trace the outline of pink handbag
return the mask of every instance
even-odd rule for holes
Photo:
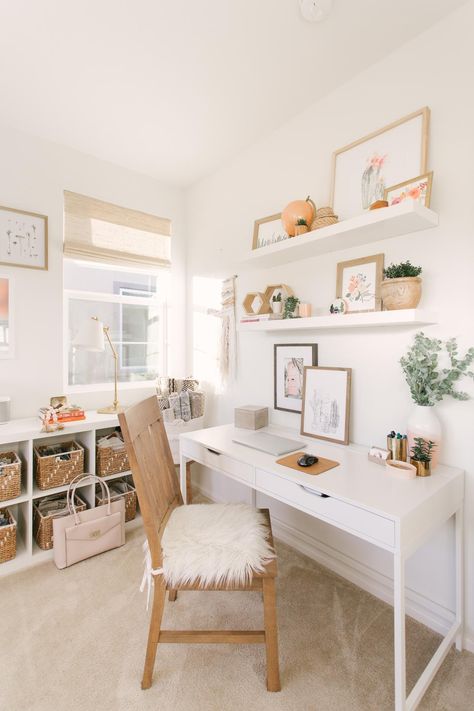
[[[94,475],[80,475],[71,481],[67,493],[67,502],[70,515],[53,519],[54,562],[58,568],[62,569],[80,561],[125,544],[125,503],[124,498],[111,502],[109,488],[106,482]],[[107,498],[107,503],[81,512],[77,512],[74,501],[74,495],[79,484],[83,484],[88,479],[98,481],[102,489],[103,499]]]

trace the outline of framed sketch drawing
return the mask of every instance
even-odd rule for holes
[[[291,412],[301,413],[302,408],[304,366],[317,366],[318,348],[317,344],[274,344],[274,408],[280,410]]]
[[[349,444],[350,397],[351,393],[351,368],[305,367],[304,372],[303,399],[303,406],[301,418],[301,434],[320,439],[343,444]]]
[[[332,207],[341,220],[351,218],[367,210],[374,201],[384,198],[384,192],[387,187],[397,185],[427,171],[429,108],[425,107],[336,151],[333,155],[331,202]]]
[[[0,358],[6,359],[14,357],[13,334],[13,302],[12,285],[11,281],[8,277],[0,275]]]
[[[384,254],[376,254],[368,257],[337,263],[336,297],[345,300],[345,313],[376,311],[381,309],[381,284],[383,276],[384,260]]]
[[[48,266],[48,220],[47,216],[0,206],[0,264],[36,269],[47,270]]]
[[[256,249],[283,241],[289,238],[289,237],[284,228],[281,219],[281,213],[279,213],[274,215],[256,220],[254,224],[254,228],[252,249]]]

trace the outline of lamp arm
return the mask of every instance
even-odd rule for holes
[[[114,360],[115,371],[114,386],[114,407],[117,408],[118,406],[118,355],[116,350],[110,338],[109,334],[109,330],[110,330],[108,326],[104,326],[103,330],[108,342],[111,349]]]

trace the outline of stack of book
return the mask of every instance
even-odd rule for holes
[[[276,314],[270,313],[268,314],[259,314],[261,315],[256,314],[254,315],[250,314],[246,314],[240,318],[240,323],[251,323],[255,322],[273,320],[282,319],[282,314]]]
[[[55,415],[53,415],[52,408],[44,407],[39,409],[39,418],[43,421],[48,412],[51,413],[47,424],[51,424],[55,422],[60,423],[64,423],[78,421],[86,419],[85,412],[80,406],[70,405],[71,406],[66,406],[56,409]]]

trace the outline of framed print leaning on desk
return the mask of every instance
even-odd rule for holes
[[[351,385],[351,368],[305,367],[304,372],[303,397],[303,404],[301,424],[301,434],[328,441],[347,445],[349,441],[349,428]]]

